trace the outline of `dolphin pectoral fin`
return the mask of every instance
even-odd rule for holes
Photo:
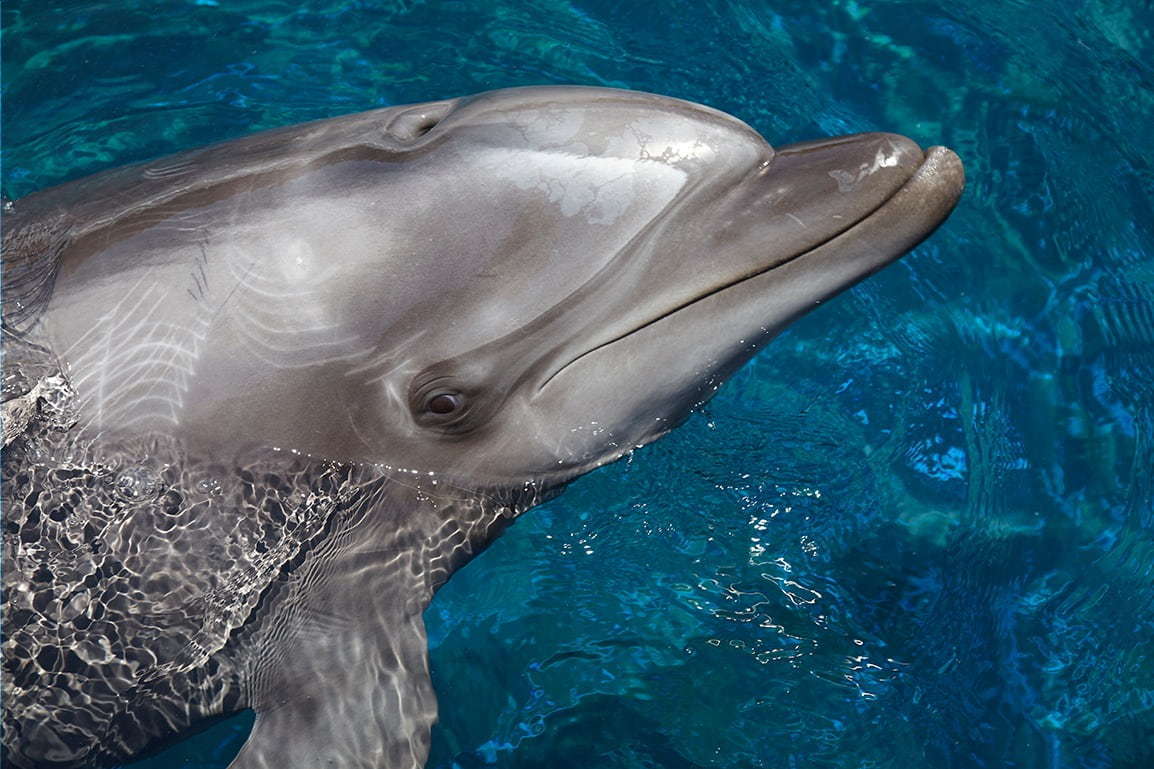
[[[421,769],[427,757],[430,729],[436,717],[436,701],[429,674],[426,633],[422,613],[431,596],[421,567],[420,538],[414,527],[397,525],[392,506],[366,504],[334,525],[330,535],[266,597],[261,631],[248,640],[247,701],[257,715],[253,731],[229,769]]]
[[[311,632],[294,639],[290,654],[281,658],[282,667],[267,678],[257,671],[264,694],[255,704],[257,716],[251,735],[229,769],[307,769],[329,767],[336,769],[419,769],[424,766],[429,747],[429,732],[436,715],[436,702],[428,671],[426,635],[421,615],[417,611],[371,633],[346,632],[339,628],[324,636]]]

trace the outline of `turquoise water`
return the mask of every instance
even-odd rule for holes
[[[528,515],[440,592],[427,614],[442,719],[435,731],[431,767],[838,767],[1151,767],[1154,763],[1154,165],[1154,7],[1148,2],[663,2],[272,2],[10,2],[3,5],[3,189],[11,197],[102,169],[266,128],[375,107],[526,84],[581,83],[649,90],[710,104],[745,119],[775,143],[863,130],[887,130],[955,148],[966,162],[970,185],[954,217],[916,253],[798,323],[737,375],[704,411],[664,441],[581,480],[558,500]],[[136,767],[224,767],[243,739],[250,718],[244,715]]]

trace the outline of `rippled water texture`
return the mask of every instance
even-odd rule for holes
[[[580,481],[561,499],[529,515],[444,589],[427,613],[440,709],[431,767],[1154,767],[1154,188],[1154,10],[1148,0],[1067,2],[610,2],[233,2],[9,2],[3,4],[4,190],[11,197],[95,171],[260,129],[385,105],[537,83],[604,84],[660,92],[709,104],[741,116],[775,143],[878,128],[955,148],[966,161],[970,185],[954,217],[915,254],[798,323],[737,376],[705,410],[667,440]],[[140,766],[224,767],[248,725],[242,717]]]

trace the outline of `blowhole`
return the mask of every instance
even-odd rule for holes
[[[388,133],[400,140],[406,142],[414,141],[426,135],[436,127],[452,108],[453,101],[445,101],[419,105],[404,111],[397,115],[388,125]]]
[[[427,117],[422,121],[414,126],[413,134],[417,137],[425,135],[427,133],[439,123],[438,119],[431,117]]]

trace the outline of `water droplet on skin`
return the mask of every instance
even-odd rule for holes
[[[222,488],[221,484],[216,478],[205,478],[198,481],[195,486],[196,490],[201,493],[213,495],[221,494]]]
[[[139,500],[155,494],[159,489],[160,485],[159,480],[150,470],[144,467],[137,466],[127,468],[118,474],[114,482],[114,488],[118,495],[127,500]]]
[[[40,393],[40,412],[49,422],[53,429],[60,430],[68,430],[77,422],[78,416],[75,400],[75,394],[69,382],[62,376],[46,377],[41,383],[42,389]]]

